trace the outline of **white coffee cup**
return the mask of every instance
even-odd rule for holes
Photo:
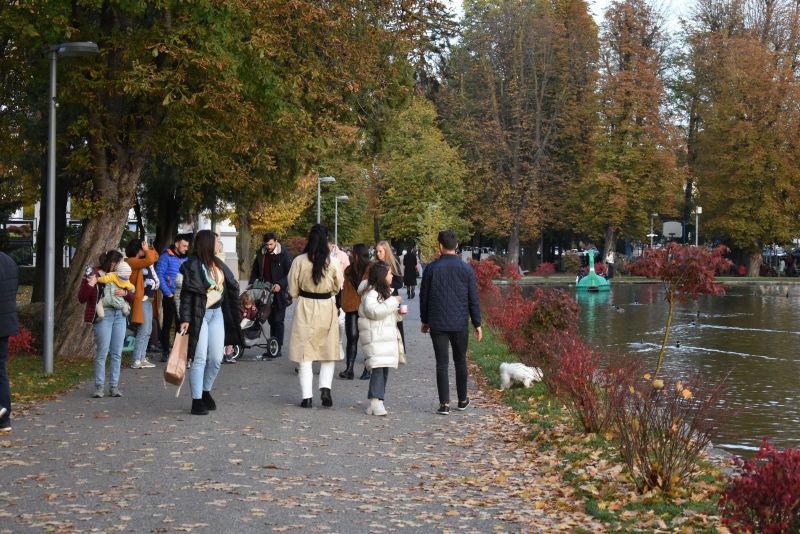
[[[399,310],[400,314],[407,314],[408,310],[408,306],[404,304],[402,304],[399,306]]]

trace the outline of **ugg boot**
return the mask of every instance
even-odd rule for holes
[[[207,415],[209,412],[203,400],[204,399],[193,399],[192,402],[191,414],[196,415]]]
[[[332,401],[331,392],[330,388],[320,388],[321,401],[323,407],[332,407]]]
[[[366,414],[369,415],[374,415],[375,410],[379,404],[380,400],[376,398],[373,398],[369,399],[370,403],[368,407],[366,409]]]
[[[377,398],[377,402],[375,406],[372,411],[372,415],[379,416],[386,416],[387,414],[383,401]]]
[[[208,410],[211,411],[216,410],[216,404],[214,400],[208,391],[203,391],[202,396],[202,400]]]

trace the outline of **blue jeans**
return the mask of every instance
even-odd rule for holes
[[[152,300],[150,299],[141,303],[142,305],[143,323],[138,326],[134,344],[133,357],[133,361],[139,361],[146,357],[146,352],[152,330],[153,317]]]
[[[371,375],[368,393],[368,399],[377,399],[384,400],[385,390],[388,379],[389,371],[388,366],[383,368],[375,368],[371,370]]]
[[[111,386],[117,386],[119,382],[121,363],[121,355],[126,333],[126,319],[121,310],[106,307],[104,318],[94,324],[94,330],[96,349],[94,361],[95,385],[102,386],[105,382],[105,363],[109,352],[111,356],[110,375],[109,380]]]
[[[198,337],[194,356],[189,373],[192,397],[194,399],[201,399],[203,391],[211,391],[220,368],[224,350],[224,322],[221,308],[206,310]]]

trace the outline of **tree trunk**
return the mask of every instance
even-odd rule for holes
[[[512,263],[519,264],[520,254],[520,222],[514,222],[512,226],[511,233],[509,237],[508,250],[508,262]]]
[[[60,179],[56,181],[55,226],[55,269],[57,282],[62,272],[64,264],[63,257],[66,223],[66,210],[68,199],[68,185],[67,180]],[[31,302],[43,302],[44,297],[46,229],[48,211],[46,204],[46,195],[42,193],[41,198],[40,210],[37,233],[36,260],[34,284],[32,293]],[[55,298],[59,299],[62,295],[63,287],[58,281],[55,285]],[[42,183],[42,191],[46,191],[46,183]],[[46,181],[46,168],[43,180]]]
[[[95,265],[100,255],[108,250],[117,248],[127,221],[128,213],[126,209],[104,210],[97,217],[90,219],[84,228],[81,241],[65,279],[61,284],[65,289],[56,309],[56,323],[55,352],[58,357],[89,357],[93,355],[93,340],[91,327],[83,322],[85,306],[77,301],[77,294],[86,265]]]
[[[747,277],[756,277],[760,276],[760,269],[762,262],[762,256],[760,252],[748,252],[747,255]]]
[[[240,280],[247,280],[250,274],[250,268],[253,262],[252,251],[252,234],[248,210],[240,208],[238,216],[237,232],[238,236],[237,243],[237,249]]]

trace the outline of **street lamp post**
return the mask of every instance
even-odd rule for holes
[[[55,300],[54,296],[55,278],[55,184],[56,103],[57,85],[56,79],[57,69],[57,59],[59,55],[69,57],[93,55],[100,52],[97,44],[90,42],[68,42],[49,46],[50,81],[49,92],[48,167],[47,171],[46,194],[45,261],[44,328],[43,343],[44,369],[45,375],[53,374],[54,350],[54,316]]]
[[[699,215],[702,214],[702,207],[698,206],[696,206],[695,211],[696,220],[695,231],[695,246],[697,247],[699,244]]]
[[[339,195],[335,197],[335,230],[334,243],[338,248],[338,201],[348,201],[349,197],[346,195]]]
[[[326,176],[324,177],[318,177],[317,190],[317,212],[316,221],[318,225],[321,221],[321,183],[331,183],[337,180],[332,176]]]
[[[651,213],[651,225],[649,237],[650,237],[650,248],[654,247],[653,246],[653,240],[655,235],[654,232],[654,218],[658,217],[658,213]]]

